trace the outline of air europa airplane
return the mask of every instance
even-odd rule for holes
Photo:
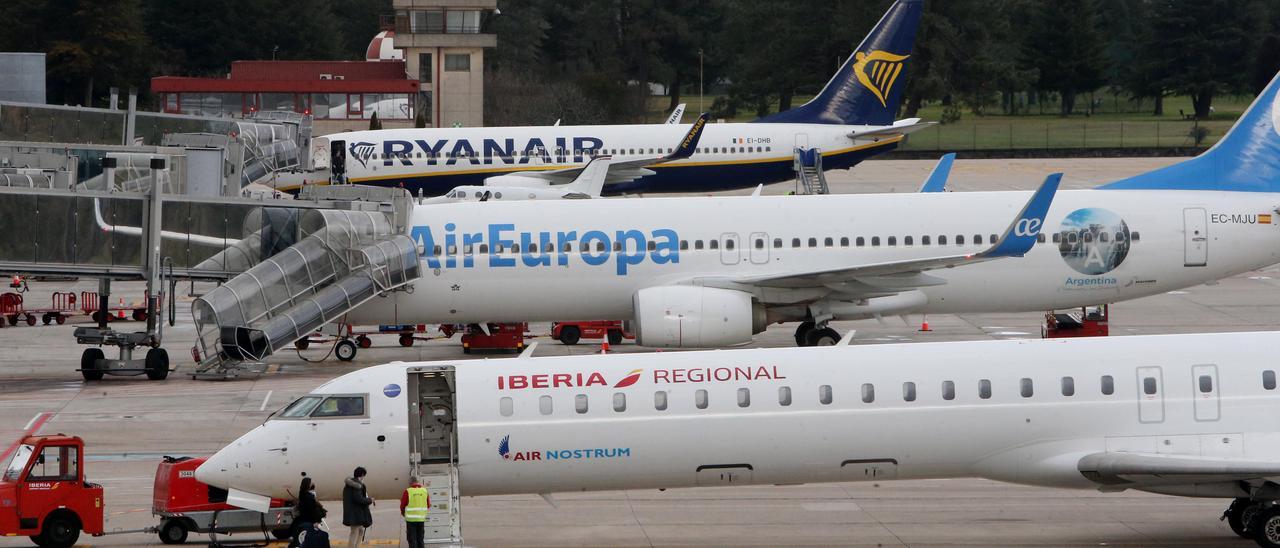
[[[840,335],[825,325],[831,320],[925,313],[1040,311],[1121,301],[1187,287],[1280,262],[1280,110],[1277,96],[1280,80],[1273,80],[1222,140],[1199,157],[1093,189],[1057,192],[1043,214],[1027,214],[1026,205],[1036,201],[1026,192],[916,193],[804,196],[699,197],[448,204],[415,208],[411,233],[423,251],[424,273],[412,293],[393,293],[370,301],[350,314],[347,320],[359,324],[395,324],[548,321],[581,317],[633,320],[639,344],[650,346],[718,347],[744,343],[772,322],[800,322],[794,335],[800,345],[832,344]]]
[[[300,477],[339,478],[364,465],[371,497],[398,498],[411,475],[452,467],[462,496],[682,487],[976,477],[1021,484],[1113,492],[1131,489],[1171,495],[1235,499],[1226,516],[1238,532],[1260,531],[1263,546],[1280,546],[1280,429],[1274,418],[1280,411],[1274,351],[1280,332],[934,343],[504,359],[462,362],[391,363],[345,374],[301,397],[218,452],[196,471],[198,480],[225,489],[246,507],[292,496]],[[341,482],[323,481],[318,495],[324,500],[341,496]]]
[[[606,153],[614,158],[604,190],[605,194],[708,191],[750,187],[793,179],[794,148],[820,148],[824,169],[847,169],[868,157],[894,149],[906,133],[928,126],[917,119],[894,121],[906,79],[903,74],[911,52],[924,0],[898,0],[815,98],[801,106],[748,123],[710,124],[694,157],[672,161],[662,160],[688,128],[671,124],[404,129],[350,132],[322,137],[330,152],[317,167],[331,167],[333,179],[352,183],[397,186],[432,196],[444,194],[456,187],[469,185],[540,186],[570,182],[593,156]]]

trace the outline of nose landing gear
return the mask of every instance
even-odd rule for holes
[[[833,329],[827,326],[825,321],[820,327],[811,321],[806,321],[801,323],[797,328],[794,336],[797,346],[805,347],[808,346],[832,346],[838,343],[841,337],[839,333]]]

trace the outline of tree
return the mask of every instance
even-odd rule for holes
[[[1256,16],[1265,12],[1259,2],[1227,0],[1158,0],[1151,6],[1151,31],[1146,37],[1143,62],[1149,67],[1149,78],[1162,89],[1170,92],[1190,95],[1196,118],[1208,118],[1214,97],[1219,94],[1244,92],[1248,89],[1258,49],[1254,37],[1260,35],[1266,18]]]
[[[1027,34],[1026,53],[1031,64],[1039,69],[1037,89],[1058,92],[1061,98],[1061,116],[1067,116],[1073,112],[1078,94],[1091,92],[1104,85],[1107,65],[1104,53],[1105,42],[1099,28],[1098,17],[1099,5],[1093,0],[1077,0],[1072,2],[1049,1],[1038,3],[1033,11],[1030,30]]]

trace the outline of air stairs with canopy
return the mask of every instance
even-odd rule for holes
[[[822,157],[821,150],[817,148],[806,148],[796,147],[794,154],[794,168],[796,172],[796,194],[828,194],[829,190],[822,167]]]
[[[417,248],[409,237],[397,231],[388,213],[376,211],[318,210],[305,210],[298,219],[299,238],[295,244],[258,263],[194,301],[192,311],[197,330],[198,367],[192,377],[222,379],[265,372],[264,359],[328,323],[336,322],[347,312],[377,296],[403,288],[421,275]]]

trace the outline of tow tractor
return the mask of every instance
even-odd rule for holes
[[[1095,307],[1082,307],[1078,313],[1056,313],[1052,311],[1046,313],[1045,324],[1042,328],[1042,338],[1092,337],[1109,335],[1109,304]]]
[[[619,345],[624,338],[634,340],[635,335],[626,329],[622,321],[614,320],[602,320],[600,321],[581,321],[553,322],[551,330],[551,337],[566,345],[575,345],[582,339],[597,339],[606,338],[610,345]]]
[[[129,533],[157,533],[164,544],[183,544],[191,532],[208,533],[211,545],[219,545],[217,534],[241,533],[261,533],[264,540],[288,538],[291,534],[292,512],[281,500],[273,500],[267,513],[236,508],[226,503],[226,492],[198,482],[193,473],[205,458],[166,457],[157,468],[153,494],[153,514],[160,519],[159,525],[138,529],[105,531],[103,486],[86,481],[84,472],[84,443],[80,437],[58,434],[27,436],[20,441],[6,462],[0,481],[0,536],[28,536],[38,546],[45,548],[68,548],[74,545],[82,532],[94,536]]]

